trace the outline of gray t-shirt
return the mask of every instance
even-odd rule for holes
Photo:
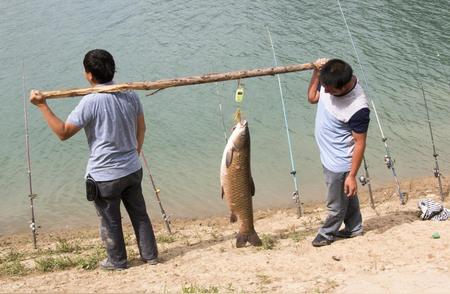
[[[117,179],[128,175],[140,169],[141,165],[137,151],[137,116],[143,113],[142,105],[137,94],[133,90],[113,93],[95,93],[84,96],[80,102],[67,118],[67,122],[71,123],[85,130],[86,135],[90,150],[90,154],[86,170],[86,175],[89,174],[97,181],[108,181]]]

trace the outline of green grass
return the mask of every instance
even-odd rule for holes
[[[295,228],[295,226],[291,226],[289,229],[279,234],[280,239],[291,239],[296,242],[299,242],[306,239],[306,237],[311,235],[315,233],[315,231],[311,229],[301,230],[303,231],[297,231]]]
[[[22,276],[26,275],[29,271],[19,260],[13,260],[15,261],[10,261],[5,263],[1,263],[0,268],[0,276]]]
[[[166,234],[160,234],[156,236],[156,241],[159,243],[171,243],[175,242],[176,238],[172,235]]]
[[[51,272],[60,270],[64,270],[77,267],[86,270],[92,270],[97,268],[99,262],[106,257],[105,249],[100,245],[96,246],[90,245],[86,247],[81,247],[77,242],[68,242],[67,240],[59,238],[54,249],[41,249],[27,253],[20,253],[12,249],[6,254],[0,257],[0,276],[23,276],[35,272]],[[24,267],[23,260],[31,261],[30,266]],[[128,250],[134,254],[132,249]]]
[[[261,274],[257,274],[256,276],[260,284],[265,284],[263,285],[271,284],[272,282],[272,281],[268,275]]]
[[[75,262],[77,261],[72,258],[65,256],[63,257],[45,257],[38,259],[35,261],[36,265],[36,270],[42,272],[51,272],[53,271],[66,269],[74,267],[78,264]]]
[[[58,238],[57,241],[56,246],[55,253],[70,253],[74,252],[76,253],[81,251],[81,249],[80,245],[76,243],[74,244],[71,242],[67,241],[67,240],[62,238]]]
[[[276,241],[273,237],[269,235],[263,234],[261,238],[262,244],[262,249],[267,250],[271,250],[275,247],[276,243]]]
[[[191,284],[186,284],[182,286],[182,293],[219,293],[219,288],[216,286],[212,286],[204,287]]]
[[[106,254],[105,250],[97,249],[96,252],[90,255],[82,257],[79,257],[76,262],[78,267],[79,267],[85,270],[93,270],[97,268],[98,267],[98,263],[105,258],[106,258]]]
[[[296,242],[297,242],[307,239],[305,238],[311,234],[311,232],[305,231],[292,231],[290,232],[281,234],[280,237],[282,239],[291,239]]]
[[[125,245],[128,246],[129,246],[135,243],[135,238],[133,234],[131,233],[127,233],[129,234],[125,234],[124,239]]]
[[[0,276],[22,276],[28,273],[28,271],[25,267],[21,262],[22,257],[23,258],[24,254],[18,252],[12,249],[10,249],[10,250],[6,255],[1,258],[0,259]]]
[[[21,259],[23,256],[23,254],[16,251],[12,249],[4,256],[5,257],[0,258],[0,263],[4,263],[17,261]]]
[[[15,249],[7,247],[1,248],[0,259],[0,277],[8,276],[13,277],[25,276],[30,274],[51,272],[76,268],[87,270],[92,270],[98,268],[98,263],[106,257],[106,252],[102,244],[90,242],[83,246],[80,239],[68,239],[57,237],[52,242],[36,250],[27,250],[19,251]],[[132,248],[128,248],[128,251],[132,257],[138,254]]]
[[[86,255],[80,255],[81,249],[83,248],[76,248],[76,254],[69,256],[46,256],[35,260],[35,267],[37,271],[42,272],[49,272],[77,267],[86,270],[92,270],[97,268],[99,262],[106,257],[106,253],[104,249],[98,246],[94,252]],[[69,248],[72,250],[75,248]]]
[[[234,288],[232,283],[228,283],[226,289],[228,291],[232,292],[236,292],[236,290]]]

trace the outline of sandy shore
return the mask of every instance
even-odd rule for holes
[[[255,212],[255,227],[265,245],[261,248],[249,247],[238,249],[234,247],[237,224],[229,224],[225,217],[191,220],[174,220],[172,225],[173,235],[169,237],[162,224],[155,224],[162,263],[152,266],[140,262],[131,229],[127,226],[126,237],[131,267],[127,271],[107,272],[99,269],[94,265],[104,254],[95,229],[53,233],[39,236],[40,250],[33,250],[28,236],[9,236],[0,238],[0,257],[1,263],[0,292],[146,292],[169,293],[225,293],[229,292],[316,293],[450,293],[450,220],[445,222],[421,221],[418,217],[417,200],[426,197],[438,200],[435,178],[404,181],[401,186],[409,195],[409,201],[405,206],[400,205],[392,185],[375,190],[376,212],[369,207],[365,188],[360,188],[365,234],[360,237],[336,241],[332,245],[320,248],[311,247],[311,242],[325,217],[326,211],[323,206],[306,207],[305,216],[298,220],[293,209],[271,210]],[[440,234],[439,240],[431,237],[436,231]],[[448,196],[444,207],[450,207]],[[449,183],[444,180],[446,192]]]

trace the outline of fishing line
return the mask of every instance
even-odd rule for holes
[[[397,176],[394,164],[395,160],[393,160],[391,156],[389,147],[387,143],[388,138],[384,134],[378,114],[376,108],[374,101],[373,101],[368,94],[368,99],[370,100],[376,119],[381,135],[383,144],[384,142],[385,152],[384,160],[388,169],[391,169],[394,178],[396,183],[397,190],[401,205],[406,204],[407,199],[406,198],[406,194],[402,192],[400,187],[400,183]],[[346,28],[357,59],[359,65],[361,70],[366,90],[368,93],[369,89],[367,79],[361,62],[350,30],[339,0],[337,0],[338,5]]]
[[[171,222],[169,217],[166,213],[164,209],[159,195],[160,193],[160,189],[156,187],[153,177],[151,172],[146,158],[144,154],[143,148],[142,147],[140,156],[141,155],[143,162],[151,183],[153,189],[159,206],[162,217],[165,223],[165,226],[169,234],[172,234],[171,230],[170,225]],[[150,96],[154,95],[163,90],[165,90],[165,88],[160,88],[148,94],[146,94],[147,97]],[[139,71],[142,77],[143,76],[142,71],[141,71]],[[135,70],[139,67],[134,66]]]
[[[34,249],[37,249],[37,227],[35,219],[34,200],[38,195],[33,193],[32,180],[31,164],[30,147],[29,140],[28,115],[26,94],[25,85],[25,71],[24,60],[22,66],[22,77],[23,93],[24,115],[25,137],[26,158],[27,162],[28,187],[29,192],[28,196],[30,200],[31,216],[30,228],[32,232],[33,244]]]
[[[293,192],[292,196],[297,206],[297,216],[300,217],[303,215],[303,209],[298,189],[296,173],[295,165],[293,156],[292,147],[290,136],[288,123],[285,104],[283,93],[282,89],[280,75],[276,74],[277,79],[280,93],[280,97],[283,111],[284,119],[285,126],[288,144],[290,160],[291,164],[291,171],[290,173],[292,176],[295,191]],[[266,26],[266,30],[267,30],[271,46],[274,62],[275,67],[279,66],[278,65],[274,47],[273,42],[270,31],[268,26]]]
[[[223,110],[222,99],[223,101],[221,94],[220,96],[219,83],[217,82],[215,82],[216,92],[216,96],[218,97],[219,101],[219,110],[221,118],[221,121],[223,129],[224,134],[225,144],[227,144],[228,140],[227,129],[225,123],[224,115]]]
[[[437,50],[436,54],[439,64],[444,74],[444,78],[446,79],[446,83],[450,88],[450,80],[448,76],[448,74],[445,70],[441,61],[441,56],[439,52]]]
[[[169,234],[172,234],[170,227],[170,220],[164,209],[159,195],[160,191],[160,189],[156,187],[154,180],[147,161],[143,150],[141,150],[141,156],[143,160],[147,173],[149,177],[157,199],[157,201],[159,205],[161,214],[165,223],[165,226]]]
[[[438,157],[436,150],[431,121],[430,119],[428,105],[423,85],[420,79],[419,74],[420,76],[420,71],[419,66],[417,60],[416,61],[415,59],[417,68],[418,76],[417,80],[420,90],[421,88],[423,98],[424,100],[424,105],[426,110],[427,120],[428,123],[431,140],[433,152],[433,156],[435,161],[435,167],[433,171],[434,176],[438,179],[439,188],[441,201],[444,201],[444,195],[441,178],[442,174],[441,174],[437,157]]]
[[[224,133],[225,144],[226,144],[228,140],[226,126],[225,127],[225,122],[223,113],[222,102],[221,95],[220,97],[218,84],[217,82],[215,83],[216,87],[216,94],[219,99],[219,109],[221,116],[221,120]]]
[[[159,89],[158,89],[148,94],[146,94],[147,98],[149,96],[151,96],[165,89],[163,88]]]

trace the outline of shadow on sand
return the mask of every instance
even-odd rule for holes
[[[400,211],[394,212],[384,215],[379,216],[375,216],[371,218],[364,221],[364,228],[365,232],[373,231],[380,234],[383,233],[392,228],[406,223],[411,223],[415,221],[419,220],[417,210],[409,210],[407,211]]]

